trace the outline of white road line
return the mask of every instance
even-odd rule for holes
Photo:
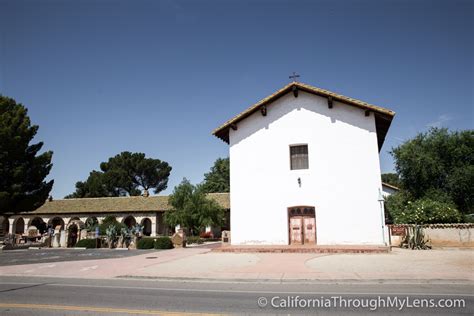
[[[93,285],[62,284],[53,284],[46,284],[46,286],[57,286],[78,287],[101,288],[129,289],[144,290],[170,291],[195,292],[203,292],[226,293],[241,293],[264,294],[287,294],[310,295],[385,295],[396,295],[400,296],[405,295],[434,296],[463,296],[474,297],[474,294],[470,293],[468,294],[464,294],[432,293],[431,294],[425,293],[411,293],[407,292],[401,293],[382,293],[378,292],[376,293],[354,292],[307,292],[285,291],[265,291],[243,290],[223,290],[203,289],[169,288],[140,287],[122,286]]]

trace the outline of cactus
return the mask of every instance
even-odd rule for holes
[[[409,226],[407,230],[407,233],[404,239],[401,244],[401,247],[406,248],[421,250],[431,249],[430,240],[427,236],[425,236],[422,226],[418,225],[413,225],[415,226]]]
[[[127,247],[131,244],[133,236],[134,237],[135,237],[134,230],[134,228],[122,228],[120,232],[120,236],[122,243],[121,242],[121,247]]]
[[[141,235],[143,231],[144,226],[140,225],[141,224],[136,224],[135,226],[130,229],[131,234],[137,236]]]
[[[117,238],[118,232],[117,227],[114,225],[108,225],[110,226],[106,229],[106,233],[108,244],[109,244],[109,248],[113,248]]]

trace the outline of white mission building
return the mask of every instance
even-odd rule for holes
[[[302,83],[292,82],[249,108],[214,130],[213,134],[230,145],[230,174],[231,244],[238,245],[381,245],[387,242],[387,232],[385,228],[379,153],[395,113],[389,110]]]

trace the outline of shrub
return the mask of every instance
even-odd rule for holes
[[[156,249],[171,249],[173,248],[173,244],[170,238],[168,237],[160,237],[155,240],[154,247]]]
[[[404,211],[407,206],[408,202],[414,200],[412,196],[407,192],[402,190],[397,193],[392,194],[385,198],[385,210],[386,214],[387,222],[392,223],[394,222],[394,217],[398,214]]]
[[[392,215],[396,224],[420,224],[443,223],[456,223],[462,221],[462,215],[452,204],[443,202],[436,201],[426,198],[415,200],[414,202],[408,201],[406,205],[402,210],[392,211]]]
[[[75,247],[84,247],[88,249],[92,248],[96,248],[97,240],[95,239],[81,239],[76,243]]]
[[[155,240],[152,238],[143,238],[139,240],[137,244],[137,249],[153,249],[155,245]]]
[[[191,237],[187,237],[186,242],[188,244],[203,244],[203,240],[199,237],[195,236],[189,236]]]

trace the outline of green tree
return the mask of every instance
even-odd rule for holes
[[[30,119],[27,114],[27,110],[22,104],[16,103],[13,99],[6,97],[0,95],[0,213],[12,212],[17,213],[21,211],[31,211],[39,207],[46,201],[52,188],[54,180],[45,181],[46,176],[48,175],[52,167],[51,159],[53,154],[50,150],[39,154],[39,152],[43,146],[43,142],[39,142],[34,144],[30,144],[38,130],[38,125],[31,125]]]
[[[117,190],[109,183],[105,180],[104,173],[99,171],[93,170],[85,182],[79,181],[75,185],[77,190],[71,194],[66,196],[65,199],[74,198],[83,198],[96,197],[119,196],[120,192]]]
[[[230,163],[229,158],[218,158],[214,163],[209,172],[204,175],[203,190],[206,192],[211,193],[230,192]]]
[[[112,226],[114,226],[116,231],[119,232],[120,232],[122,228],[126,228],[126,225],[122,223],[118,222],[115,216],[106,216],[102,222],[99,226],[99,234],[102,235],[106,235],[106,230]]]
[[[76,183],[76,191],[65,198],[99,197],[104,196],[136,196],[141,194],[141,189],[146,190],[153,189],[156,194],[167,188],[168,179],[172,169],[167,162],[158,159],[148,158],[142,153],[133,153],[125,151],[113,157],[109,158],[107,162],[101,162],[100,167],[101,171],[92,171],[85,182],[80,181]]]
[[[146,190],[153,189],[156,194],[167,188],[168,179],[172,169],[167,162],[158,159],[146,158],[144,153],[133,153],[126,151],[108,159],[108,162],[103,162],[100,166],[106,177],[108,182],[118,189],[126,192],[131,195],[139,188]]]
[[[397,174],[395,173],[385,173],[381,175],[382,182],[398,187],[401,185],[400,180]]]
[[[400,177],[401,186],[416,200],[429,195],[429,199],[443,200],[439,202],[454,202],[457,209],[465,214],[474,212],[474,185],[474,131],[470,130],[450,132],[446,129],[432,128],[428,132],[419,134],[414,138],[393,149],[392,154],[395,159],[396,170]]]
[[[172,209],[165,213],[165,221],[168,225],[173,226],[180,225],[181,227],[189,229],[189,232],[192,236],[197,235],[204,230],[206,226],[217,225],[221,225],[224,220],[224,210],[220,207],[216,201],[207,198],[206,194],[201,184],[196,186],[190,183],[187,179],[184,179],[179,185],[174,188],[172,195],[169,196],[169,203],[172,207]]]

